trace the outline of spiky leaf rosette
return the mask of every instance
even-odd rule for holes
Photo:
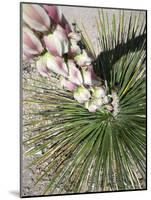
[[[97,75],[103,79],[109,91],[116,91],[118,99],[116,114],[102,110],[91,113],[82,105],[74,100],[72,92],[63,90],[59,87],[58,80],[56,76],[48,80],[39,76],[37,78],[29,77],[24,81],[23,85],[25,93],[24,106],[31,108],[24,115],[24,144],[27,148],[26,155],[35,159],[27,166],[33,168],[41,165],[41,169],[35,180],[35,185],[41,183],[46,176],[48,179],[42,194],[91,192],[124,190],[141,189],[145,188],[146,160],[146,98],[146,89],[145,42],[146,36],[145,21],[140,22],[140,15],[137,17],[130,16],[127,22],[124,17],[124,12],[119,14],[118,19],[113,14],[112,19],[112,26],[109,26],[108,15],[102,11],[99,11],[99,17],[96,21],[98,29],[99,37],[98,42],[101,53],[97,55],[86,32],[83,32],[83,42],[95,57],[94,65]]]

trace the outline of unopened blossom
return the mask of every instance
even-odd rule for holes
[[[82,53],[76,56],[74,57],[76,58],[74,58],[76,62],[79,66],[83,66],[90,65],[92,61],[92,59],[90,58],[85,50],[83,50]]]
[[[58,24],[62,27],[67,34],[71,32],[71,29],[67,21],[62,13],[60,8],[54,5],[45,5],[43,6],[47,13],[51,19],[53,23],[57,25]]]
[[[100,86],[95,86],[93,87],[92,88],[93,96],[96,98],[103,98],[104,97],[106,93],[104,87]]]
[[[109,102],[109,97],[108,96],[104,96],[103,100],[104,104],[108,104]]]
[[[71,57],[74,57],[80,54],[81,54],[81,50],[79,46],[76,41],[73,40],[72,43],[70,40],[70,46],[68,55]]]
[[[67,90],[72,91],[76,89],[77,85],[73,83],[66,78],[65,77],[61,77],[60,79],[60,83],[62,87],[66,88]]]
[[[58,24],[54,32],[49,34],[50,35],[44,36],[44,41],[47,49],[51,54],[55,56],[59,56],[62,57],[64,53],[65,54],[68,53],[69,49],[69,42],[66,34],[63,28],[59,25]]]
[[[59,24],[61,22],[62,18],[62,13],[59,7],[58,7],[54,5],[43,5],[44,9],[48,12],[47,13],[54,23]]]
[[[103,104],[103,100],[100,98],[94,98],[90,100],[86,102],[85,101],[85,106],[89,111],[90,112],[97,112],[95,111],[101,108]]]
[[[83,67],[82,68],[82,73],[84,81],[84,84],[88,85],[92,85],[96,83],[98,83],[98,79],[93,69],[93,66],[91,65]]]
[[[112,104],[114,111],[114,113],[113,113],[115,117],[119,111],[119,99],[117,94],[116,91],[112,90],[111,94],[112,98],[111,106]]]
[[[79,42],[81,39],[81,37],[79,33],[75,32],[70,32],[68,35],[69,39],[72,41]]]
[[[79,103],[83,103],[87,101],[88,101],[91,96],[91,95],[88,89],[83,86],[80,86],[76,88],[76,91],[75,89],[73,96],[74,94],[74,99],[78,101]]]
[[[95,104],[90,100],[90,101],[85,102],[85,108],[89,110],[89,112],[96,112],[97,108],[97,105]]]
[[[44,49],[39,39],[35,34],[33,31],[26,27],[23,27],[23,50],[24,54],[28,57],[30,54],[33,55],[40,54]]]
[[[75,62],[74,61],[69,59],[67,63],[69,72],[69,78],[68,76],[69,80],[78,85],[82,85],[83,83],[82,75],[80,71],[76,66]]]
[[[50,71],[52,71],[57,74],[61,75],[65,77],[67,77],[68,73],[68,69],[66,63],[65,63],[63,58],[54,56],[49,53],[46,53],[47,61],[47,66]]]
[[[27,49],[24,48],[23,51],[23,60],[25,61],[29,60],[28,61],[32,59],[33,59],[34,55],[29,53]]]
[[[62,19],[60,24],[62,27],[66,32],[68,35],[71,31],[71,28],[66,19],[63,14]]]
[[[97,107],[98,108],[102,107],[104,103],[102,98],[94,98],[93,101]]]
[[[44,32],[48,31],[50,29],[50,25],[51,23],[50,19],[48,15],[42,6],[35,4],[25,4],[27,3],[23,4],[23,20],[33,29],[37,31]]]
[[[106,104],[105,107],[109,112],[112,112],[114,109],[114,107],[110,104]]]
[[[50,75],[50,70],[47,66],[47,54],[46,54],[42,56],[41,56],[36,63],[36,66],[38,71],[41,75],[45,77],[49,77]]]

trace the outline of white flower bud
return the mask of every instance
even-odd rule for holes
[[[76,99],[79,103],[83,103],[87,101],[91,96],[89,90],[87,89],[83,86],[81,86],[77,87],[78,88],[74,91],[74,95],[75,101]]]

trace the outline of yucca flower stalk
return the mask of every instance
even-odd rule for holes
[[[42,38],[48,36],[56,30],[57,24],[61,25],[60,18],[60,11],[53,16],[58,15],[57,21],[49,19],[54,25],[46,31],[45,36],[41,30],[42,35],[39,39],[44,49],[43,53],[36,54],[37,60],[36,79],[33,75],[28,79],[25,78],[23,85],[25,92],[29,94],[24,100],[24,106],[32,108],[26,114],[29,118],[24,120],[24,144],[27,149],[25,155],[33,159],[27,167],[32,169],[36,167],[40,169],[34,181],[35,187],[43,182],[45,187],[39,194],[55,194],[112,191],[142,189],[146,188],[145,182],[146,174],[146,84],[146,68],[145,64],[146,54],[145,50],[146,46],[146,29],[145,22],[140,23],[140,15],[134,19],[132,15],[127,22],[124,17],[124,12],[119,13],[118,20],[113,14],[112,19],[112,26],[108,26],[109,22],[108,16],[101,8],[96,19],[97,30],[99,35],[98,42],[100,53],[95,52],[90,38],[84,28],[78,34],[70,28],[70,33],[65,33],[68,40],[68,51],[56,51],[61,53],[54,55],[47,49]],[[51,17],[51,8],[49,13],[44,5],[43,7]],[[85,48],[80,47],[79,42],[81,42]],[[55,13],[59,11],[55,8]],[[30,29],[35,29],[30,25]]]
[[[24,34],[24,41],[23,52],[27,51],[29,55],[32,54],[37,56],[39,52],[39,59],[37,62],[37,69],[40,74],[45,77],[49,77],[51,71],[57,74],[66,78],[63,82],[64,86],[68,81],[68,86],[64,88],[71,90],[75,88],[73,84],[80,85],[73,94],[74,98],[79,102],[84,103],[86,98],[88,100],[85,95],[86,90],[88,95],[90,99],[90,93],[89,88],[85,89],[84,85],[91,85],[91,90],[93,90],[93,81],[96,85],[98,79],[93,69],[92,61],[93,59],[89,55],[85,48],[80,48],[80,45],[78,45],[78,41],[82,43],[80,34],[77,32],[72,32],[70,28],[70,34],[67,34],[66,30],[60,25],[62,20],[62,16],[63,16],[59,10],[56,6],[46,6],[42,7],[38,5],[24,5],[24,19],[26,23],[34,29],[40,31],[40,26],[42,22],[48,25],[48,21],[51,22],[51,18],[54,21],[55,29],[50,30],[50,28],[44,29],[40,32],[47,31],[47,35],[43,35],[43,40],[37,39],[33,31],[24,27],[26,31]],[[98,87],[98,94],[102,88],[98,86]],[[95,105],[96,109],[100,109],[101,108]],[[46,51],[44,55],[40,55],[44,51]],[[76,91],[83,91],[84,94]],[[47,10],[48,16],[44,9],[44,8]],[[43,48],[42,46],[42,42],[44,42]],[[28,43],[28,49],[26,47]],[[43,13],[44,17],[41,16]],[[38,28],[36,27],[38,23]],[[28,34],[26,33],[28,29]],[[100,84],[98,80],[98,85]],[[90,111],[92,109],[87,109]]]

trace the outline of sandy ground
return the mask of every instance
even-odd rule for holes
[[[73,22],[77,22],[77,23],[82,30],[83,30],[82,24],[84,24],[84,26],[89,36],[90,37],[95,48],[96,50],[97,48],[98,39],[97,41],[98,35],[98,33],[96,23],[96,17],[97,19],[99,15],[98,12],[98,8],[80,7],[63,6],[59,6],[62,11],[64,14],[67,20],[70,24],[70,26]],[[114,14],[117,20],[117,24],[119,21],[118,22],[119,17],[119,13],[123,11],[122,10],[112,9],[100,9],[100,11],[103,11],[105,16],[107,12],[109,21],[109,25],[113,24],[112,23],[112,18],[113,14]],[[145,16],[145,13],[143,12],[136,11],[124,10],[124,14],[126,21],[129,21],[129,19],[132,13],[133,18],[134,17],[139,15],[139,12],[141,16],[140,19],[140,23],[141,23]],[[128,23],[125,24],[128,26]]]
[[[59,6],[69,23],[71,24],[76,21],[79,26],[82,27],[81,23],[82,24],[83,23],[88,33],[92,40],[92,42],[95,48],[97,47],[97,30],[95,21],[95,17],[99,16],[98,15],[98,9],[94,8],[77,7],[73,7]],[[25,196],[29,196],[40,195],[45,184],[46,180],[37,187],[35,188],[33,184],[34,183],[34,179],[36,175],[37,172],[35,168],[35,170],[26,170],[25,167],[31,160],[24,157],[22,165],[23,165],[22,182],[22,195]],[[108,13],[109,17],[109,24],[112,24],[111,17],[113,13],[117,16],[118,16],[119,11],[114,9],[105,9],[104,11]],[[125,16],[128,21],[129,16],[130,18],[131,11],[125,11]],[[141,16],[140,21],[144,19],[145,13],[143,12],[141,12]],[[138,15],[138,11],[134,11],[132,12],[133,16],[134,16]],[[25,77],[28,77],[29,74],[27,73],[33,73],[30,71],[24,74]]]

